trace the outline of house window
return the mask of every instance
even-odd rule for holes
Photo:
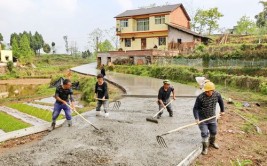
[[[128,27],[128,19],[124,19],[126,20],[122,20],[120,21],[121,27]]]
[[[166,45],[166,37],[159,37],[159,46]]]
[[[179,44],[182,44],[182,39],[177,39],[177,43]]]
[[[125,39],[125,47],[131,47],[131,39]]]
[[[137,22],[137,31],[148,31],[149,29],[149,19],[148,18],[146,19],[138,19]]]
[[[156,16],[155,19],[155,24],[165,24],[165,16]]]

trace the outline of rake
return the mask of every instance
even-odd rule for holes
[[[95,126],[88,120],[77,111],[75,107],[73,109],[68,103],[67,106],[71,109],[84,120],[92,126],[97,130],[100,130]]]
[[[114,100],[114,104],[112,110],[112,111],[116,111],[119,110],[119,109],[121,105],[121,101],[117,101],[119,100],[115,101]],[[95,100],[104,101],[108,101],[108,99],[105,99],[95,98]]]
[[[194,123],[180,127],[176,129],[169,131],[168,132],[161,135],[156,136],[157,141],[160,146],[166,148],[167,148],[167,145],[163,137],[163,136],[179,131],[183,129],[197,125],[204,122],[208,121],[212,119],[217,118],[217,116],[212,116],[214,117],[211,117],[207,119],[203,120],[198,123]]]
[[[168,104],[159,111],[152,117],[148,118],[146,118],[147,121],[155,123],[158,123],[158,120],[154,118],[161,112],[175,100],[171,100]]]

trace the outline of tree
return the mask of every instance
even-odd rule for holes
[[[104,30],[104,31],[106,35],[104,36],[107,36],[110,42],[114,45],[116,50],[118,49],[119,41],[119,39],[117,35],[116,34],[116,27],[112,27],[112,28]]]
[[[68,36],[63,36],[63,38],[65,42],[65,46],[67,54],[68,54],[69,50],[68,41]]]
[[[218,8],[212,8],[207,10],[203,10],[201,9],[197,10],[196,14],[194,18],[194,23],[192,23],[194,29],[200,33],[203,33],[204,31],[204,30],[208,32],[208,34],[210,34],[219,28],[219,26],[218,22],[221,17],[223,17],[223,14],[218,11]]]
[[[107,52],[113,50],[114,50],[114,48],[109,40],[106,39],[105,41],[99,44],[99,51],[102,52]]]
[[[56,53],[55,48],[55,42],[53,42],[51,43],[53,54],[55,54]]]
[[[30,43],[27,35],[25,34],[23,34],[21,39],[19,43],[19,48],[18,57],[20,61],[20,62],[24,63],[31,62],[34,54],[30,46]]]
[[[237,26],[235,28],[235,33],[240,35],[245,34],[255,34],[257,30],[257,27],[255,22],[248,17],[247,16],[243,16],[243,18],[242,16],[238,22],[237,21]]]
[[[40,56],[40,51],[42,47],[43,49],[44,41],[42,35],[40,34],[36,31],[34,35],[32,37],[31,32],[28,36],[27,34],[27,37],[30,38],[30,45],[33,50],[37,56],[38,53]]]
[[[11,37],[12,41],[11,40],[12,45],[11,46],[14,57],[20,58],[19,57],[19,47],[18,42],[19,44],[17,37],[18,36],[15,36]]]
[[[267,26],[267,2],[263,1],[260,1],[260,2],[263,6],[263,11],[259,13],[259,14],[255,16],[256,20],[257,20],[256,23],[259,28]]]
[[[3,37],[1,33],[0,34],[0,44],[3,40]]]
[[[82,52],[82,58],[84,58],[84,59],[92,56],[92,52],[91,54],[90,50],[85,50],[87,51]]]
[[[43,51],[48,54],[49,53],[51,52],[51,48],[49,44],[45,43],[43,47]]]
[[[98,52],[99,48],[98,49],[99,44],[99,42],[100,44],[104,37],[104,33],[102,29],[98,28],[96,29],[94,29],[89,35],[89,42],[88,42],[91,47],[95,49],[94,50],[95,53]]]

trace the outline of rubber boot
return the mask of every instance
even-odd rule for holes
[[[169,112],[169,117],[173,117],[173,112],[171,112],[173,111]]]
[[[56,123],[54,122],[52,122],[51,127],[47,130],[50,131],[51,131],[55,129]]]
[[[216,140],[216,136],[210,136],[209,140],[210,144],[210,146],[216,149],[219,149],[219,145],[215,142]]]
[[[109,117],[109,113],[107,111],[105,114],[105,118],[108,118]]]
[[[68,127],[71,127],[72,125],[72,120],[67,120],[68,124]]]
[[[96,116],[100,116],[100,114],[101,116],[100,111],[96,111]]]
[[[206,142],[202,142],[203,147],[202,154],[203,155],[207,155],[208,153],[208,144],[210,143]]]

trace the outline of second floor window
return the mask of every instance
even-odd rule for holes
[[[125,38],[125,47],[131,47],[131,39],[127,38],[126,40]]]
[[[159,46],[166,45],[166,37],[159,37]]]
[[[126,20],[121,20],[120,23],[121,27],[128,27],[128,19],[124,19]]]
[[[149,29],[149,19],[148,18],[146,19],[138,19],[137,22],[137,31],[148,31]]]
[[[155,24],[165,24],[165,16],[156,16],[155,19]]]

